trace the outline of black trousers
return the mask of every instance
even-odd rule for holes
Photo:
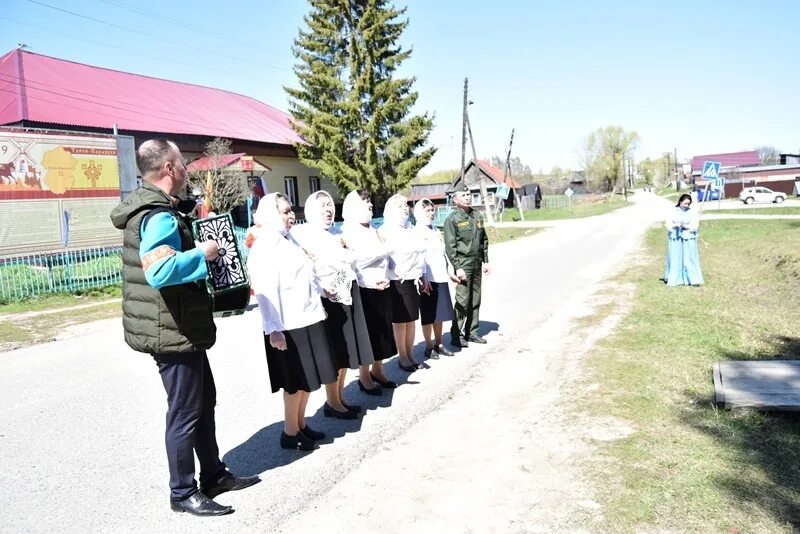
[[[226,469],[219,457],[219,451],[215,434],[215,417],[216,391],[213,377],[205,350],[189,353],[153,354],[167,395],[168,408],[166,416],[166,426],[165,439],[170,476],[171,499],[176,501],[185,499],[198,491],[195,475],[195,452],[199,461],[201,486],[212,482]]]

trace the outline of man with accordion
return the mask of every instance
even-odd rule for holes
[[[154,139],[143,142],[136,152],[137,165],[143,177],[143,185],[112,211],[111,220],[115,226],[123,231],[123,327],[127,344],[136,351],[151,354],[157,364],[167,396],[166,445],[170,474],[171,510],[202,516],[224,515],[233,511],[231,507],[218,504],[212,499],[223,492],[242,489],[261,481],[258,477],[237,477],[228,471],[220,459],[215,433],[214,409],[216,402],[216,391],[206,352],[216,341],[216,330],[212,313],[212,300],[203,282],[208,276],[207,261],[215,260],[221,251],[215,240],[195,242],[189,217],[180,212],[178,196],[186,191],[186,168],[179,148],[168,139]],[[195,453],[200,463],[200,488],[195,481]]]

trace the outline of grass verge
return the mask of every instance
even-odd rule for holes
[[[11,314],[40,311],[57,308],[65,308],[85,304],[101,302],[108,299],[121,297],[122,293],[121,285],[117,285],[85,291],[81,293],[60,293],[43,295],[22,300],[0,304],[0,317],[5,314]]]
[[[800,207],[780,207],[758,206],[759,207],[732,209],[709,210],[703,213],[710,214],[737,214],[750,215],[754,214],[763,215],[800,215]]]
[[[628,206],[628,202],[621,198],[616,196],[610,200],[604,199],[592,202],[583,202],[575,201],[570,207],[550,208],[535,210],[526,210],[524,213],[526,221],[558,220],[588,217],[605,214],[618,209]],[[517,221],[521,220],[518,208],[505,209],[503,220],[505,222]]]
[[[601,444],[587,468],[595,481],[608,532],[792,532],[800,528],[800,419],[797,415],[717,410],[713,402],[712,364],[717,360],[743,359],[800,358],[800,231],[799,221],[708,221],[702,225],[701,260],[707,284],[700,288],[682,287],[668,288],[658,279],[663,271],[664,234],[662,229],[653,229],[646,236],[647,259],[627,271],[620,279],[636,285],[631,310],[614,334],[600,343],[587,363],[591,380],[601,385],[597,392],[579,402],[578,408],[593,415],[623,419],[637,431],[615,442]]]
[[[497,227],[486,227],[490,245],[532,235],[542,230],[542,228],[507,227],[498,228]]]

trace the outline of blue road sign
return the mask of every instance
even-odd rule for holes
[[[720,162],[706,161],[704,164],[702,173],[701,178],[705,180],[712,181],[719,178],[719,172],[721,164]]]
[[[504,200],[508,199],[510,191],[510,186],[503,184],[499,184],[496,189],[495,196],[499,198]]]
[[[720,189],[724,187],[725,183],[725,179],[723,178],[715,178],[713,182],[715,188]]]

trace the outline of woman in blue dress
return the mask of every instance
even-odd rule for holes
[[[699,214],[691,208],[692,199],[690,195],[684,193],[680,198],[677,205],[672,209],[666,223],[668,234],[668,245],[664,280],[668,286],[686,285],[699,286],[703,284],[703,278],[700,266],[697,239],[699,223]]]

